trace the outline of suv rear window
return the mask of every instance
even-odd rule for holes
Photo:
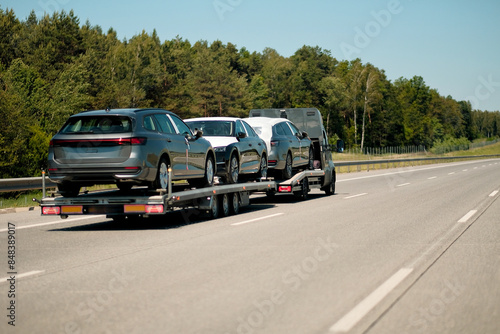
[[[60,131],[63,134],[76,134],[109,133],[124,133],[132,131],[132,123],[130,118],[125,116],[116,116],[104,115],[102,116],[86,116],[70,118]]]

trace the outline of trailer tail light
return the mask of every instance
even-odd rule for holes
[[[153,205],[135,204],[131,204],[129,205],[124,205],[124,213],[140,213],[155,214],[159,214],[163,213],[164,209],[164,205]]]
[[[290,186],[279,186],[278,189],[279,192],[292,192],[292,187]]]
[[[164,209],[164,206],[162,205],[146,205],[146,212],[152,214],[162,214]]]
[[[45,215],[59,215],[61,211],[61,208],[58,206],[52,206],[54,207],[49,206],[47,207],[42,207],[42,214]]]

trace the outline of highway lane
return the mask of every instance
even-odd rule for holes
[[[211,221],[200,221],[189,213],[169,215],[162,220],[154,220],[123,226],[102,218],[72,221],[59,221],[53,217],[41,217],[35,212],[0,216],[1,230],[8,221],[25,228],[17,230],[18,272],[35,274],[18,280],[19,293],[16,332],[29,333],[161,333],[315,333],[375,331],[380,332],[391,329],[417,333],[423,329],[423,321],[411,306],[419,289],[440,289],[434,279],[424,280],[445,255],[452,254],[455,244],[469,233],[468,225],[481,230],[475,243],[488,242],[498,251],[498,240],[490,237],[499,231],[493,220],[498,216],[497,196],[488,196],[500,188],[500,162],[492,160],[366,172],[339,175],[336,195],[329,198],[315,191],[307,202],[296,202],[278,196],[273,204],[260,197],[252,200],[254,204],[240,215]],[[459,297],[443,314],[453,319],[467,310]],[[484,232],[476,218],[492,216],[489,233]],[[0,306],[6,305],[8,285],[0,283]],[[476,312],[483,312],[481,295],[472,295]],[[473,274],[459,283],[474,291]],[[491,256],[482,260],[493,268],[498,268],[498,258]],[[498,277],[483,288],[498,292]],[[489,312],[498,312],[500,307],[487,299]],[[419,301],[425,309],[437,303],[424,298]],[[440,323],[441,318],[432,314],[437,320],[424,319],[428,326]],[[492,317],[484,329],[499,329]],[[472,209],[477,211],[465,223],[459,223]],[[0,232],[0,242],[5,245],[7,232]],[[1,265],[0,277],[7,272],[4,261]],[[476,326],[473,318],[461,325]],[[5,321],[0,324],[2,332],[9,327]]]

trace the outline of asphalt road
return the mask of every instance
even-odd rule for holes
[[[122,225],[100,217],[59,218],[40,216],[39,211],[0,215],[0,308],[3,312],[0,322],[0,333],[301,333],[499,333],[500,326],[500,160],[486,160],[345,174],[339,175],[335,196],[328,196],[315,190],[305,202],[279,195],[271,202],[264,196],[253,196],[252,204],[238,215],[210,221],[201,219],[189,211]],[[12,250],[15,254],[13,270],[7,266]]]

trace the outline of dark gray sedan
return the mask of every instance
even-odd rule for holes
[[[244,119],[257,133],[265,142],[269,151],[268,166],[270,174],[278,178],[289,179],[293,176],[293,171],[299,169],[314,169],[314,156],[312,143],[306,132],[300,131],[291,121],[281,118],[252,117]]]
[[[49,178],[58,184],[59,192],[64,196],[75,196],[82,186],[89,186],[97,184],[115,184],[122,190],[127,191],[134,185],[145,185],[153,189],[167,189],[171,181],[185,179],[197,186],[212,185],[216,170],[215,153],[209,142],[201,137],[201,133],[194,134],[186,124],[172,112],[161,109],[109,109],[83,112],[70,117],[50,142],[48,161]],[[172,168],[172,180],[168,178],[168,168]]]
[[[246,122],[238,118],[230,117],[207,117],[205,118],[197,118],[184,120],[194,130],[201,130],[206,138],[212,145],[216,153],[217,171],[217,175],[221,176],[226,183],[237,183],[242,175],[248,178],[263,178],[267,177],[267,150],[264,142]]]

